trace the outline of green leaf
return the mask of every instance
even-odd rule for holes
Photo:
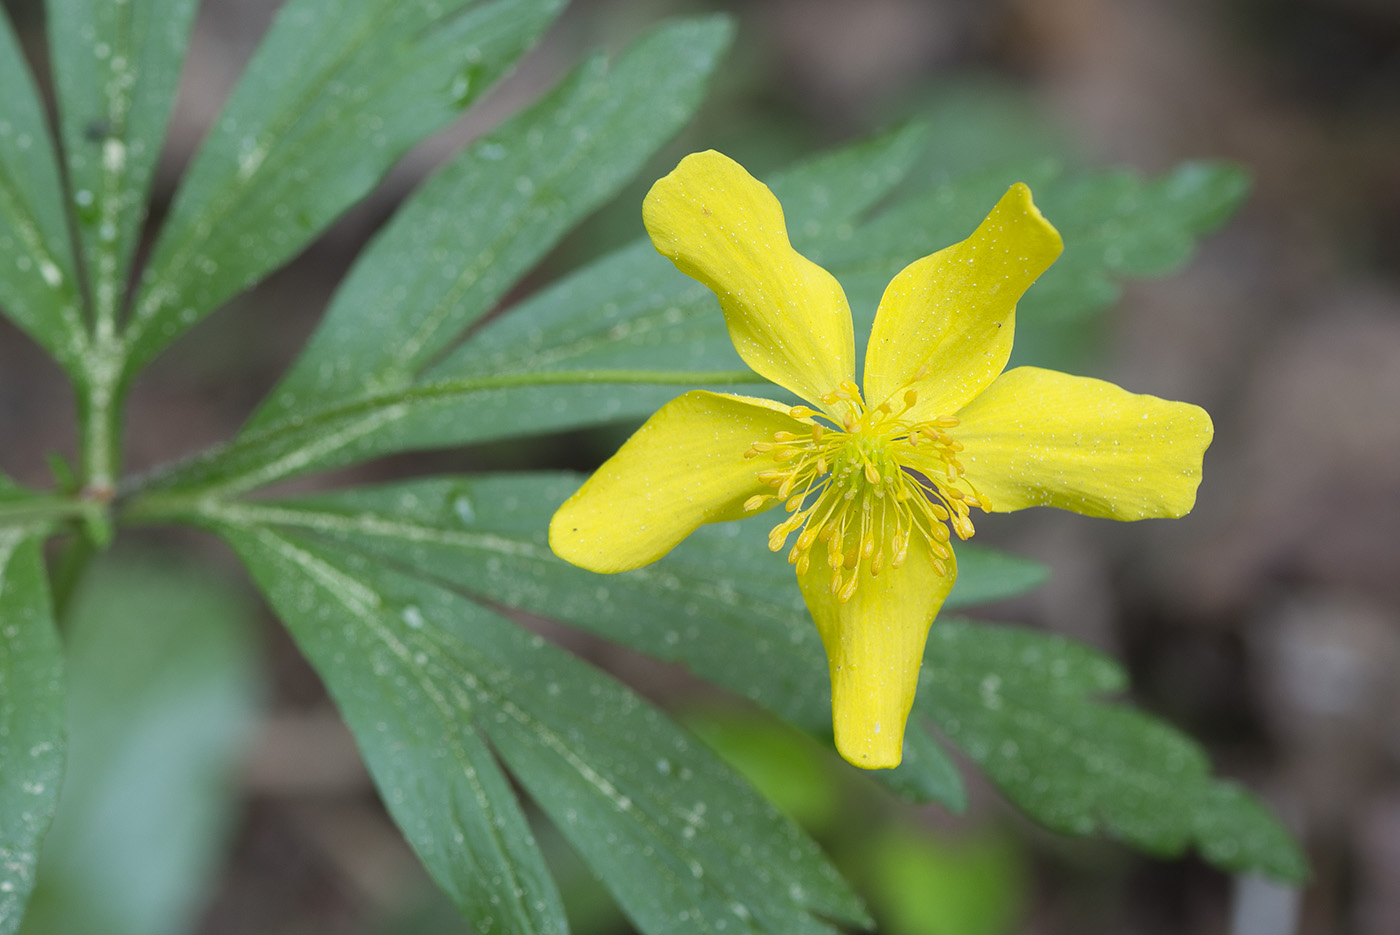
[[[367,194],[403,152],[454,118],[504,72],[559,11],[561,0],[496,0],[482,5],[469,0],[293,0],[283,7],[186,176],[142,278],[126,334],[130,349],[129,372],[140,366],[201,317],[290,258],[344,210]]]
[[[418,798],[416,785],[461,784],[470,773],[442,748],[475,729],[485,732],[512,772],[590,865],[640,930],[653,933],[687,930],[751,932],[832,932],[812,914],[864,925],[869,921],[858,901],[810,841],[689,737],[636,695],[556,648],[452,592],[386,568],[379,560],[350,555],[272,530],[224,528],[223,534],[235,545],[345,710],[396,818],[409,834],[448,823],[438,804]],[[538,880],[486,885],[498,895],[520,893],[519,902],[532,907],[542,898]],[[488,824],[495,838],[534,850],[527,828]],[[391,744],[402,773],[384,776],[378,748]],[[437,878],[446,885],[480,885],[486,877],[478,873]],[[524,917],[498,921],[509,931],[526,930],[536,920]],[[468,914],[482,929],[485,906],[467,907]],[[454,817],[464,821],[469,804],[461,801]],[[490,762],[483,752],[470,766]],[[465,849],[459,841],[449,860]]]
[[[1123,690],[1124,672],[1110,660],[1070,641],[1014,628],[939,621],[932,629],[915,706],[978,763],[1016,804],[1047,827],[1064,834],[1086,835],[1098,831],[1153,854],[1176,855],[1195,845],[1209,862],[1233,872],[1262,872],[1286,882],[1301,883],[1307,876],[1306,862],[1286,831],[1244,789],[1212,778],[1205,755],[1193,742],[1162,722],[1133,709],[1101,702],[1098,696]]]
[[[1017,314],[1039,321],[1082,320],[1102,310],[1120,298],[1122,278],[1164,275],[1183,264],[1191,257],[1197,240],[1233,214],[1249,190],[1249,176],[1236,165],[1187,162],[1161,177],[1146,179],[1125,170],[1059,179],[1036,194],[1038,204],[1065,237],[1065,253],[1026,295]]]
[[[829,738],[831,717],[826,659],[787,562],[767,549],[765,519],[700,528],[660,563],[632,572],[604,578],[563,563],[551,553],[544,538],[550,515],[580,482],[574,475],[518,475],[512,476],[424,479],[273,504],[232,504],[217,508],[216,516],[310,532],[444,582],[486,601],[558,619],[665,661],[681,662],[705,679],[753,701],[813,734]],[[912,730],[906,737],[906,763],[897,770],[882,774],[901,794],[923,801],[936,800],[960,811],[966,798],[955,767],[932,738]],[[1011,596],[1038,582],[1044,571],[1034,563],[982,548],[960,547],[960,579],[949,606]]]
[[[101,932],[105,935],[172,935],[189,930],[204,903],[231,834],[238,769],[253,720],[257,690],[257,668],[252,636],[255,618],[245,594],[230,590],[227,583],[166,555],[135,558],[118,553],[91,567],[74,596],[65,628],[69,665],[69,765],[58,812],[45,846],[24,935]]]
[[[62,781],[65,741],[63,654],[54,623],[39,541],[26,528],[0,528],[0,935],[10,935],[17,930],[34,881],[41,842],[53,817]]]
[[[0,10],[0,113],[0,310],[52,354],[72,376],[81,372],[81,358],[87,342],[57,163],[42,104],[5,12]]]
[[[727,19],[715,17],[669,22],[634,44],[611,65],[603,55],[591,59],[539,102],[462,153],[417,191],[351,270],[305,354],[250,424],[254,427],[300,412],[326,408],[367,392],[380,393],[405,387],[468,326],[480,318],[584,216],[599,206],[631,178],[652,153],[681,128],[701,102],[705,83],[728,43],[731,28]]]
[[[1231,216],[1249,187],[1246,173],[1229,164],[1187,163],[1159,178],[1147,179],[1127,171],[1068,173],[1050,161],[993,168],[938,184],[903,199],[828,258],[830,268],[851,295],[858,334],[868,334],[878,296],[890,278],[908,263],[968,236],[1010,184],[1021,180],[1032,187],[1037,205],[1064,238],[1065,252],[1018,303],[1017,322],[1083,320],[1103,310],[1120,296],[1119,280],[1131,276],[1163,275],[1188,260],[1198,238]]]
[[[442,656],[437,617],[429,629],[417,604],[406,601],[393,606],[358,571],[354,575],[288,538],[267,530],[229,527],[219,530],[246,562],[259,586],[321,676],[356,739],[388,809],[433,878],[480,930],[516,933],[562,933],[567,928],[559,898],[514,794],[479,733],[478,698],[455,658]]]
[[[291,476],[409,448],[437,447],[579,425],[595,425],[649,412],[705,380],[753,381],[752,372],[625,371],[506,373],[415,386],[406,390],[362,398],[313,415],[290,417],[146,478],[148,497],[227,496],[255,489]]]
[[[74,217],[96,318],[113,325],[127,286],[128,269],[146,214],[148,193],[172,108],[196,0],[46,0],[48,32]]]
[[[712,292],[678,272],[643,238],[553,284],[487,324],[424,377],[428,381],[457,379],[480,373],[647,368],[683,370],[738,369],[744,366],[731,344]],[[843,244],[855,237],[857,219],[901,181],[926,139],[925,128],[914,124],[799,164],[769,181],[782,201],[794,244],[815,256],[832,244]]]
[[[219,488],[225,491],[249,490],[297,473],[346,464],[398,450],[451,445],[646,416],[682,391],[712,381],[759,380],[750,371],[718,372],[723,367],[740,367],[710,293],[676,271],[646,241],[639,241],[567,278],[486,325],[411,388],[345,400],[318,412],[302,410],[271,424],[260,422],[232,443],[174,467],[152,483],[163,488]],[[861,212],[887,193],[907,169],[923,136],[917,125],[799,166],[775,180],[773,185],[806,214],[790,213],[796,228],[838,244],[853,235],[846,212]],[[700,370],[691,374],[657,368],[684,368],[689,360]]]

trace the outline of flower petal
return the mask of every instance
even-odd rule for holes
[[[1202,457],[1214,434],[1209,414],[1197,406],[1128,392],[1108,382],[1023,366],[1003,373],[987,390],[956,415],[962,422],[953,432],[964,448],[959,457],[969,482],[989,499],[992,511],[1004,512],[1046,504],[1086,515],[1124,520],[1182,516],[1192,509],[1201,477]]]
[[[650,189],[643,206],[644,222],[656,249],[685,273],[713,290],[720,301],[732,341],[744,361],[759,374],[814,403],[854,375],[854,343],[850,311],[843,291],[832,275],[794,250],[788,239],[781,205],[772,193],[734,161],[715,151],[691,154]]]
[[[862,562],[859,583],[850,600],[842,604],[830,591],[831,570],[825,562],[814,562],[799,580],[804,599],[820,633],[828,658],[832,692],[833,724],[837,751],[850,762],[865,769],[892,768],[900,764],[904,731],[913,702],[929,627],[952,587],[957,569],[950,549],[946,576],[934,569],[927,543],[917,535],[910,543],[906,559],[898,568],[887,567],[874,577]]]
[[[798,431],[804,427],[781,405],[772,401],[693,390],[662,407],[555,513],[549,529],[550,548],[566,561],[595,572],[612,573],[640,567],[661,557],[701,524],[742,518],[744,500],[757,493],[770,491],[756,476],[765,466],[743,456],[753,442],[770,439],[777,431]]]
[[[1012,346],[1015,306],[1021,295],[1053,262],[1063,249],[1060,236],[1035,207],[1028,187],[1019,182],[1011,187],[969,238],[910,264],[891,281],[881,300],[867,349],[865,380],[866,399],[873,407],[912,386],[919,397],[911,415],[922,419],[953,413],[989,385],[1005,366]]]

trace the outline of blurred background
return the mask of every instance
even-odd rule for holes
[[[677,685],[672,671],[568,635],[578,650],[671,704],[814,832],[870,899],[885,933],[1276,933],[1390,935],[1400,931],[1400,354],[1400,6],[1392,0],[855,0],[577,0],[540,48],[464,122],[410,154],[375,195],[292,265],[209,320],[158,361],[131,398],[128,464],[138,470],[227,438],[293,358],[361,244],[406,192],[448,153],[537,95],[591,48],[613,48],[670,14],[727,9],[739,19],[738,39],[699,121],[620,198],[554,254],[535,283],[642,232],[638,205],[647,185],[690,149],[719,147],[758,173],[938,107],[1000,116],[1008,139],[1083,163],[1160,172],[1187,158],[1228,158],[1249,167],[1256,187],[1241,213],[1178,274],[1129,286],[1077,368],[1133,389],[1205,405],[1218,426],[1196,512],[1183,521],[1122,527],[1046,511],[980,520],[979,539],[1042,559],[1055,571],[1049,586],[978,616],[1029,624],[1080,639],[1127,662],[1136,701],[1205,743],[1220,771],[1262,794],[1306,844],[1316,878],[1302,893],[1224,876],[1194,858],[1156,862],[1107,843],[1058,839],[1028,825],[967,771],[973,794],[968,816],[904,809],[809,743]],[[242,582],[231,558],[205,539],[129,536],[127,555],[200,555],[225,614],[171,600],[159,571],[108,564],[76,609],[127,606],[132,620],[173,619],[171,640],[193,620],[217,633],[225,681],[184,679],[204,690],[211,720],[184,725],[187,752],[212,730],[248,740],[234,770],[234,806],[210,794],[190,804],[206,844],[185,854],[158,835],[111,842],[114,854],[167,853],[171,866],[160,880],[108,878],[83,863],[100,846],[74,818],[55,878],[92,879],[204,935],[466,931],[441,904],[377,802],[353,746],[308,667]],[[158,211],[278,5],[274,0],[204,0],[156,194]],[[0,467],[25,483],[49,486],[48,451],[73,456],[73,404],[58,373],[21,334],[0,322]],[[607,437],[390,459],[354,472],[357,479],[550,463],[587,468],[609,449]],[[628,929],[561,842],[542,827],[581,933]],[[152,677],[113,692],[148,695],[105,733],[146,730],[154,689],[171,682],[146,628],[131,635]],[[112,666],[113,645],[74,622],[74,678]],[[139,773],[86,806],[130,813],[159,797]],[[34,61],[44,62],[39,3],[3,0]],[[67,932],[62,886],[39,893],[28,932]],[[226,765],[215,750],[202,762],[212,790]],[[100,774],[118,749],[73,764]]]

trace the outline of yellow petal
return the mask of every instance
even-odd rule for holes
[[[1128,392],[1108,382],[1023,366],[1006,372],[957,415],[961,423],[953,432],[964,449],[959,457],[969,481],[990,500],[992,511],[1003,512],[1044,504],[1088,515],[1125,520],[1182,516],[1192,509],[1200,481],[1203,455],[1214,435],[1209,414],[1197,406]]]
[[[826,271],[795,251],[788,240],[782,209],[775,196],[734,161],[714,150],[686,156],[675,170],[655,183],[642,207],[645,225],[657,250],[672,260],[681,271],[709,287],[719,298],[732,341],[744,361],[759,374],[813,402],[854,376],[854,342],[849,307],[839,283]]]
[[[1061,237],[1035,207],[1028,187],[1017,182],[1007,192],[968,239],[910,264],[891,281],[881,300],[868,346],[865,378],[866,400],[874,407],[912,384],[918,397],[912,416],[922,418],[951,414],[982,391],[1004,368],[1012,346],[1015,306],[1021,295],[1053,262],[1062,250]]]
[[[927,543],[918,535],[910,543],[905,561],[897,568],[887,566],[873,577],[862,562],[858,586],[850,600],[842,604],[831,592],[831,571],[827,563],[814,561],[799,581],[808,608],[815,621],[827,653],[832,690],[833,725],[837,750],[849,762],[864,769],[892,768],[900,764],[905,726],[914,698],[923,652],[930,625],[952,587],[957,569],[950,549],[945,576],[932,566]],[[887,538],[884,548],[889,555],[894,551]]]
[[[804,426],[787,414],[787,408],[771,401],[693,390],[662,407],[553,515],[548,538],[553,551],[565,561],[596,572],[611,573],[637,568],[662,557],[700,524],[742,518],[744,501],[757,492],[771,492],[755,476],[772,462],[746,459],[743,452],[754,442],[770,440],[776,431],[797,431]]]

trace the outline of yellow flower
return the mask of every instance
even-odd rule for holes
[[[863,389],[854,382],[856,358],[851,317],[843,290],[831,275],[790,247],[781,207],[771,192],[731,159],[713,151],[690,155],[651,189],[644,203],[644,221],[657,250],[717,295],[736,350],[755,372],[807,400],[807,407],[697,390],[662,407],[554,515],[549,534],[554,553],[577,566],[608,574],[655,562],[701,524],[736,519],[781,504],[788,516],[771,531],[769,547],[779,551],[797,534],[788,556],[829,658],[836,747],[849,762],[866,769],[898,766],[928,629],[954,582],[956,566],[948,529],[964,540],[973,534],[972,510],[1004,512],[1042,504],[1118,520],[1182,516],[1192,508],[1213,428],[1200,407],[1126,392],[1113,384],[1025,366],[1003,372],[1012,346],[1015,303],[1063,249],[1059,235],[1034,206],[1027,186],[1014,184],[969,238],[906,266],[885,289],[867,347]]]

